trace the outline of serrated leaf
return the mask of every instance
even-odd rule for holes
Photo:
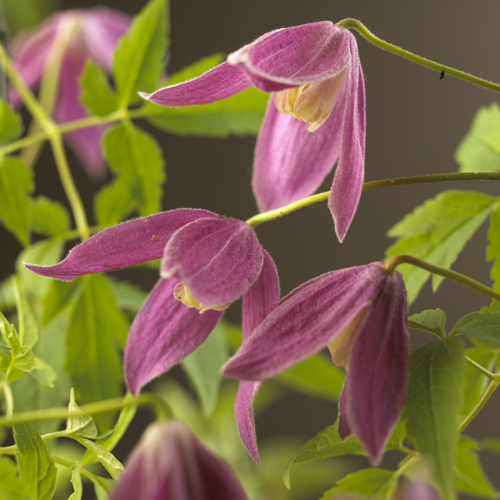
[[[464,172],[491,172],[500,170],[500,109],[497,103],[492,103],[490,107],[483,107],[479,109],[474,118],[471,127],[459,145],[455,153],[455,159],[459,165],[459,171]]]
[[[500,313],[488,313],[472,312],[459,319],[453,328],[451,334],[461,334],[473,339],[478,339],[489,345],[496,346],[500,346]]]
[[[493,209],[495,199],[480,193],[463,191],[445,191],[418,207],[410,214],[388,231],[388,237],[399,238],[397,242],[386,250],[386,259],[402,254],[408,254],[449,270],[467,242],[486,219]],[[403,275],[408,295],[408,302],[412,303],[429,277],[431,273],[416,267],[405,264],[397,268]],[[433,292],[437,289],[444,278],[433,274],[432,279]]]
[[[306,394],[325,398],[331,400],[338,401],[345,379],[345,375],[342,370],[334,366],[330,359],[320,353],[310,357],[276,377],[275,380]]]
[[[135,16],[128,34],[122,39],[116,51],[113,71],[119,95],[119,106],[124,109],[130,101],[134,102],[138,91],[150,92],[155,89],[163,72],[168,46],[169,20],[168,7],[165,0],[151,0],[144,8],[139,15]]]
[[[128,188],[128,196],[134,199],[138,206],[140,214],[144,216],[159,212],[162,192],[162,184],[164,180],[164,174],[163,170],[164,164],[161,149],[156,141],[152,136],[130,124],[122,124],[114,127],[106,135],[104,141],[106,155],[113,170],[117,171]],[[123,204],[121,210],[115,210],[118,214],[124,208]]]
[[[459,423],[459,413],[462,407],[465,366],[464,357],[464,349],[462,341],[456,337],[448,337],[442,340],[429,343],[420,348],[411,355],[409,386],[403,415],[407,420],[408,438],[415,444],[416,448],[428,462],[434,482],[445,500],[455,499],[454,469],[457,445],[457,434]]]
[[[73,468],[72,476],[71,478],[71,482],[73,486],[74,491],[68,500],[82,500],[83,488],[80,472],[80,468],[78,462]]]
[[[469,415],[479,401],[489,381],[487,377],[474,367],[467,363],[466,365],[464,395],[464,404],[460,414],[460,419],[462,420]],[[489,349],[479,348],[471,348],[466,351],[466,355],[471,359],[488,370],[491,370],[496,357],[495,351]]]
[[[96,443],[111,452],[124,435],[135,415],[137,408],[136,406],[129,406],[131,407],[126,407],[121,410],[118,420],[110,435],[104,438],[97,440]],[[81,465],[94,462],[98,460],[91,452],[87,451],[81,462]],[[125,399],[125,401],[133,398],[132,394],[128,393]]]
[[[455,467],[456,486],[457,490],[463,493],[486,498],[495,498],[498,494],[484,472],[480,463],[478,454],[479,446],[477,442],[466,436],[461,436],[458,446],[457,460]]]
[[[336,487],[327,491],[320,500],[328,500],[345,495],[357,497],[389,500],[392,496],[397,486],[397,478],[394,472],[387,470],[374,468],[358,471],[348,475],[336,483]]]
[[[110,85],[108,79],[106,72],[92,61],[88,61],[86,65],[83,73],[80,79],[80,85],[83,91],[80,98],[86,109],[90,115],[104,116],[113,112],[118,108],[118,100],[116,95]]]
[[[101,463],[106,469],[109,473],[112,478],[116,480],[120,478],[124,471],[123,465],[115,458],[113,454],[101,446],[87,439],[79,437],[72,437],[77,441],[87,448]]]
[[[32,231],[43,235],[58,236],[67,233],[69,230],[69,215],[66,209],[63,205],[56,201],[51,200],[43,196],[39,196],[36,198],[32,199],[31,208],[31,217]]]
[[[3,144],[19,137],[23,131],[22,121],[21,116],[14,111],[1,97],[0,100],[0,144]]]
[[[80,409],[75,400],[74,389],[71,387],[70,394],[70,400],[68,406],[68,414],[66,426],[66,430],[68,433],[75,434],[81,437],[94,439],[99,434],[93,418],[89,415],[80,413]]]
[[[408,319],[408,324],[409,328],[426,331],[434,334],[441,338],[445,338],[445,328],[446,314],[440,309],[433,310],[426,310],[420,313],[412,315]]]
[[[0,498],[3,500],[25,500],[28,494],[28,492],[25,483],[17,476],[16,467],[12,461],[8,458],[0,457]]]
[[[67,282],[51,280],[48,290],[43,300],[42,325],[46,325],[50,323],[57,314],[61,313],[74,298],[82,286],[80,281]]]
[[[348,454],[365,454],[364,450],[357,440],[355,436],[351,436],[343,441],[338,434],[338,420],[335,425],[329,426],[322,430],[313,438],[297,451],[285,467],[282,474],[283,481],[286,487],[290,489],[290,470],[292,466],[312,460]]]
[[[128,176],[119,176],[110,184],[103,187],[96,196],[94,208],[96,218],[99,222],[100,226],[105,227],[115,225],[124,219],[134,211],[137,207],[137,202],[130,197],[131,186],[132,182]],[[110,152],[110,157],[114,154]]]
[[[24,249],[19,255],[16,261],[16,273],[21,278],[24,283],[26,290],[38,300],[42,300],[47,292],[50,285],[53,280],[52,279],[40,276],[25,268],[24,262],[42,265],[52,265],[59,262],[64,248],[64,242],[60,241],[55,241],[46,240],[35,243]]]
[[[3,225],[16,236],[19,241],[25,246],[29,245],[30,241],[31,211],[31,200],[28,194],[34,191],[33,174],[31,169],[22,161],[16,158],[4,157],[0,157],[0,216],[3,220]]]
[[[66,318],[58,317],[48,325],[41,328],[39,340],[33,349],[37,365],[30,375],[34,374],[39,366],[38,358],[49,364],[51,369],[56,373],[57,377],[53,382],[53,387],[45,386],[30,376],[17,380],[12,386],[16,411],[30,411],[65,406],[70,389],[68,376],[64,369],[66,354],[66,335],[68,328],[68,322]],[[44,434],[56,431],[60,426],[60,420],[47,420],[33,424],[40,434]]]
[[[128,331],[128,326],[125,318],[118,308],[111,291],[104,277],[100,275],[91,275],[80,278],[83,284],[83,290],[76,304],[71,319],[67,339],[67,352],[66,369],[71,376],[80,401],[86,403],[120,396],[123,377],[120,359],[116,347],[124,345]],[[101,432],[111,427],[112,415],[103,415],[96,418]]]
[[[220,368],[228,358],[228,348],[224,331],[222,327],[217,326],[205,342],[194,352],[185,358],[181,363],[184,370],[193,384],[203,409],[205,416],[210,416],[213,412],[217,403],[222,379],[220,372]]]
[[[498,291],[500,288],[500,203],[496,203],[490,218],[490,224],[488,232],[488,237],[489,243],[487,247],[486,255],[487,261],[494,261],[491,269],[490,276],[493,282],[493,288]]]
[[[50,456],[44,442],[32,426],[28,424],[16,424],[14,427],[14,436],[18,450],[17,454],[19,467],[21,478],[29,491],[32,500],[50,500],[55,490],[57,474],[57,470],[54,461]]]

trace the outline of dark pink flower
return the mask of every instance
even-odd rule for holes
[[[152,424],[147,428],[138,444],[131,454],[125,465],[125,473],[118,482],[111,495],[110,500],[246,500],[246,496],[239,482],[224,462],[203,446],[183,423],[178,421],[172,421]]]
[[[127,32],[130,24],[130,18],[120,12],[104,8],[96,8],[87,10],[70,10],[51,16],[39,27],[29,32],[22,33],[15,38],[11,46],[14,64],[29,88],[33,90],[37,89],[46,70],[49,57],[58,36],[65,31],[69,33],[71,37],[62,61],[58,86],[58,93],[54,111],[54,119],[60,123],[84,118],[87,114],[79,99],[81,92],[79,80],[87,61],[91,60],[111,74],[113,62],[113,55],[119,39]],[[101,152],[100,142],[105,126],[96,126],[75,131],[65,135],[65,139],[71,146],[91,176],[98,177],[104,174],[104,162]],[[10,89],[9,99],[16,106],[21,106],[21,100],[15,89]]]
[[[179,209],[129,221],[104,230],[75,247],[64,261],[52,266],[25,265],[39,275],[69,281],[83,275],[125,267],[161,258],[161,278],[132,323],[125,352],[125,373],[128,387],[135,395],[148,382],[165,372],[199,347],[213,330],[229,305],[243,295],[243,333],[244,339],[279,302],[279,285],[277,272],[273,260],[260,244],[253,229],[245,222],[201,210]],[[258,461],[253,420],[252,404],[258,384],[242,382],[237,400],[236,414],[243,442],[254,459]]]
[[[333,362],[347,371],[346,381],[339,404],[339,433],[343,439],[355,432],[374,463],[380,462],[386,443],[397,420],[404,402],[408,377],[409,355],[406,290],[400,273],[386,274],[380,262],[332,272],[313,279],[294,290],[273,309],[243,343],[238,352],[223,367],[223,374],[237,379],[261,381],[278,374],[328,346],[332,354]]]
[[[339,239],[343,239],[353,218],[360,198],[364,176],[365,142],[365,91],[362,71],[355,37],[347,30],[340,29],[327,20],[274,31],[262,36],[252,43],[229,55],[227,61],[194,80],[166,87],[143,97],[156,104],[171,107],[205,104],[221,100],[240,92],[253,85],[263,91],[273,93],[256,146],[253,176],[253,186],[259,209],[265,211],[275,209],[310,195],[316,190],[338,159],[338,163],[329,199],[329,205]]]

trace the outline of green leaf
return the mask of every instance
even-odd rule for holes
[[[59,317],[41,329],[39,339],[33,350],[35,354],[36,366],[30,376],[19,379],[12,385],[16,411],[30,411],[65,406],[70,388],[68,376],[64,369],[66,354],[66,335],[68,328],[68,322],[66,318]],[[47,363],[57,376],[51,385],[43,385],[32,376],[36,374],[40,379],[44,374],[36,372],[44,367],[40,363],[40,359]],[[60,420],[47,420],[33,424],[40,434],[44,434],[56,431],[60,426]]]
[[[220,369],[228,357],[228,348],[223,327],[217,326],[202,346],[182,361],[182,367],[192,382],[202,406],[205,416],[210,416],[214,410],[218,399],[222,377],[220,373]]]
[[[330,359],[323,355],[318,353],[286,371],[274,379],[275,380],[306,394],[325,398],[331,400],[338,401],[344,383],[345,377],[344,371],[334,366]]]
[[[464,172],[491,172],[500,170],[500,109],[497,103],[492,103],[490,107],[483,107],[479,109],[474,118],[470,129],[459,145],[455,153],[455,159],[459,165],[459,171]]]
[[[72,437],[88,449],[101,463],[106,469],[109,473],[112,478],[116,480],[120,478],[124,471],[124,466],[114,457],[115,456],[103,447],[87,439],[79,437]]]
[[[493,282],[493,288],[498,291],[500,290],[500,203],[496,203],[490,218],[490,224],[488,234],[489,245],[487,246],[486,257],[488,261],[494,261],[491,270],[490,276]]]
[[[456,337],[448,337],[442,340],[429,343],[420,348],[411,355],[409,387],[403,416],[407,419],[408,438],[415,444],[417,449],[429,462],[434,481],[445,500],[455,499],[454,470],[459,420],[459,413],[462,407],[465,365],[464,358],[464,349],[462,341]]]
[[[457,459],[455,467],[456,487],[458,491],[467,494],[487,498],[495,498],[498,494],[484,472],[480,463],[478,454],[479,446],[477,442],[466,436],[461,436],[458,446],[458,450]]]
[[[18,277],[14,278],[14,288],[18,318],[18,322],[19,338],[22,345],[34,346],[38,340],[39,336],[39,325],[32,308],[26,297],[21,281]]]
[[[148,294],[139,287],[128,282],[114,279],[108,275],[107,279],[119,307],[125,310],[135,316],[139,311],[147,298]]]
[[[464,394],[464,404],[460,414],[460,419],[463,420],[473,409],[479,401],[489,381],[489,379],[474,367],[467,363],[466,366]],[[488,370],[492,369],[496,354],[493,350],[481,348],[471,348],[466,351],[466,355],[471,359]]]
[[[19,137],[23,131],[22,120],[20,115],[14,112],[10,106],[0,97],[0,144],[3,144]]]
[[[136,406],[129,406],[131,407],[126,407],[121,410],[118,420],[110,435],[96,441],[96,443],[111,452],[124,435],[135,415],[137,408]],[[97,461],[97,459],[91,452],[87,451],[80,464],[83,465]],[[129,392],[124,400],[126,401],[134,398]]]
[[[42,359],[35,356],[35,363],[36,361],[35,369],[28,374],[35,379],[39,383],[47,387],[52,388],[54,387],[54,383],[57,378],[57,374],[53,368],[47,363]]]
[[[113,170],[119,173],[128,187],[128,197],[132,197],[138,205],[140,214],[144,216],[156,213],[161,210],[160,203],[164,174],[163,170],[164,164],[161,149],[153,137],[130,124],[122,124],[114,127],[106,135],[104,141],[106,155]],[[116,213],[121,212],[117,209]]]
[[[500,454],[500,438],[488,438],[481,441],[480,444],[482,450],[486,450],[497,454]]]
[[[13,285],[14,283],[15,275],[10,275],[0,283],[0,311],[6,312],[11,310],[15,308],[16,306],[14,287]]]
[[[34,189],[33,176],[33,171],[22,161],[16,158],[4,157],[0,157],[0,216],[3,220],[4,226],[13,233],[24,246],[29,245],[30,241],[31,209],[31,200],[27,193],[32,193]]]
[[[110,494],[108,494],[111,490],[115,483],[113,480],[99,476],[95,476],[91,474],[88,474],[87,477],[93,482],[94,488],[96,494],[97,500],[108,500]]]
[[[77,280],[70,282],[51,280],[50,285],[43,301],[42,325],[46,325],[52,321],[56,315],[63,311],[67,305],[73,301],[75,296],[81,290],[81,282]]]
[[[500,346],[500,313],[488,313],[472,312],[459,319],[453,328],[451,334],[462,334],[472,339],[478,339],[492,346]]]
[[[444,268],[449,269],[466,244],[492,211],[495,202],[493,198],[476,192],[456,191],[445,191],[418,207],[401,221],[389,230],[388,236],[398,238],[397,242],[387,249],[386,254],[387,259],[402,254],[408,254]],[[414,301],[422,287],[429,278],[430,273],[422,269],[406,264],[397,268],[403,275],[408,294],[409,303]],[[444,278],[433,274],[432,279],[433,292],[437,289]]]
[[[434,334],[441,338],[445,338],[445,328],[446,314],[440,309],[433,310],[426,310],[418,314],[411,315],[408,319],[408,324],[409,328],[426,331]]]
[[[64,242],[60,241],[55,241],[45,240],[36,243],[23,250],[19,255],[16,261],[16,271],[18,275],[22,280],[26,288],[37,300],[43,300],[53,279],[40,276],[25,268],[24,262],[42,265],[52,265],[59,262],[64,248]]]
[[[168,6],[164,0],[151,0],[145,7],[139,15],[135,16],[129,32],[121,41],[116,51],[113,71],[119,94],[119,104],[121,108],[125,108],[131,100],[137,102],[136,94],[140,91],[146,92],[155,91],[162,74],[168,48],[169,19]]]
[[[355,472],[338,481],[335,488],[328,490],[320,500],[330,500],[344,495],[365,497],[370,498],[390,499],[395,491],[397,484],[397,478],[394,472],[382,469],[373,468]]]
[[[137,207],[137,202],[130,197],[131,186],[134,182],[129,178],[134,176],[119,176],[109,185],[104,186],[95,197],[94,210],[100,225],[105,227],[115,225],[124,219],[134,211]],[[114,154],[110,152],[109,155],[111,156]]]
[[[113,112],[118,108],[118,102],[117,97],[110,85],[108,79],[106,72],[92,61],[88,61],[80,80],[80,84],[83,90],[80,98],[86,109],[90,115],[104,116]]]
[[[67,500],[82,500],[83,490],[79,464],[78,463],[74,465],[71,480],[73,486],[74,492]]]
[[[341,439],[338,433],[338,420],[335,425],[329,426],[322,430],[313,438],[297,451],[285,467],[282,474],[283,481],[286,487],[290,489],[290,467],[313,460],[348,454],[365,454],[364,450],[357,440],[355,436],[351,436],[344,440]]]
[[[83,283],[83,290],[77,302],[71,318],[67,339],[67,352],[66,369],[71,376],[80,400],[85,403],[117,397],[121,394],[121,386],[123,378],[120,358],[116,348],[124,345],[128,331],[128,326],[125,318],[118,308],[111,291],[104,277],[100,275],[90,275],[80,278]],[[96,418],[101,431],[110,429],[113,415],[106,414]]]
[[[69,433],[75,434],[81,437],[94,439],[99,434],[93,418],[89,415],[80,413],[80,409],[75,400],[74,390],[72,387],[70,393],[70,399],[68,409],[69,414],[67,418],[66,431]]]
[[[18,459],[18,464],[22,480],[28,489],[32,500],[50,500],[55,490],[57,474],[57,470],[54,461],[50,456],[44,442],[32,426],[28,424],[16,424],[14,427],[14,435],[18,451],[17,455]]]
[[[31,201],[31,215],[32,231],[43,235],[56,236],[64,234],[69,231],[69,215],[65,207],[61,204],[59,202],[53,201],[43,196],[39,196]]]
[[[8,458],[0,457],[0,498],[3,500],[25,500],[29,493],[28,492],[25,483],[17,476],[15,464]]]

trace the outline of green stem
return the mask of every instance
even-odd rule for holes
[[[495,180],[500,181],[500,173],[478,172],[471,172],[469,173],[455,173],[435,174],[394,178],[365,182],[362,189],[364,191],[382,188],[406,185],[456,181],[477,180]],[[328,199],[330,192],[328,191],[311,196],[277,209],[259,214],[251,218],[246,221],[251,227],[255,227],[260,224],[278,218],[305,207]]]
[[[475,368],[487,377],[492,380],[496,380],[497,376],[493,373],[489,371],[485,368],[467,356],[465,356],[465,360],[467,363]]]
[[[379,48],[406,59],[412,62],[433,70],[435,70],[471,83],[496,92],[500,92],[500,85],[493,82],[476,77],[468,73],[461,71],[455,69],[419,56],[385,41],[379,38],[367,29],[360,21],[353,19],[344,19],[335,25],[343,29],[348,29],[352,28],[356,30],[369,42]]]
[[[58,457],[52,456],[52,457],[56,464],[58,464],[68,468],[69,469],[73,469],[75,463],[66,460]],[[79,469],[80,473],[92,481],[96,479],[105,479],[88,472],[83,466],[79,466]]]
[[[499,293],[477,281],[460,273],[434,265],[412,256],[408,255],[400,255],[392,258],[383,265],[384,269],[387,274],[392,274],[397,266],[403,264],[409,264],[460,283],[500,302],[500,293]]]
[[[74,411],[70,412],[72,416],[83,415],[87,414],[92,415],[109,412],[136,405],[141,406],[149,406],[154,410],[159,420],[163,420],[168,419],[172,412],[166,400],[160,396],[152,393],[145,393],[133,399],[125,398],[118,398],[82,405],[79,412]],[[11,417],[5,416],[0,416],[0,426],[5,425],[12,426],[14,424],[67,418],[70,413],[67,407],[57,408],[39,410],[15,414]]]
[[[14,400],[12,390],[8,382],[3,382],[2,386],[4,393],[5,404],[6,412],[6,416],[4,417],[0,417],[0,418],[4,418],[9,419],[12,414],[13,414],[14,408]],[[7,375],[7,377],[10,371],[9,369]]]
[[[459,427],[459,433],[463,432],[468,425],[479,412],[483,407],[491,396],[500,383],[500,379],[498,375],[491,381],[478,403],[476,405],[462,422]]]
[[[40,436],[42,440],[55,439],[55,438],[64,437],[69,437],[68,432],[66,431],[57,431],[55,432]],[[18,449],[17,445],[10,445],[12,446],[0,447],[0,455],[3,454],[15,454],[15,453]]]

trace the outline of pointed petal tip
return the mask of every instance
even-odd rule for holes
[[[46,266],[27,263],[23,261],[23,265],[29,270],[40,276],[49,278],[56,279],[63,281],[72,281],[79,275],[68,273],[59,274],[57,271],[57,264],[52,266]]]
[[[149,94],[145,92],[138,92],[138,95],[142,98],[148,101],[149,101],[152,94]]]

